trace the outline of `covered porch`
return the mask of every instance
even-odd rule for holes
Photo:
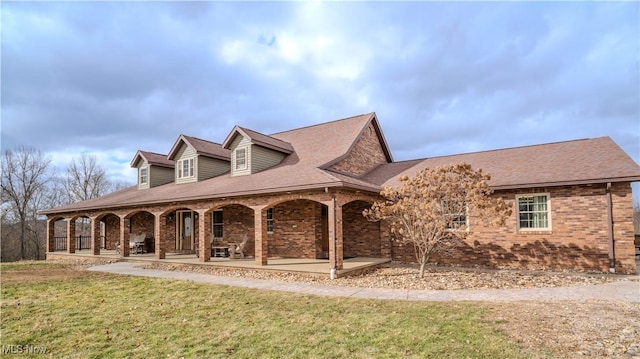
[[[47,260],[70,260],[74,259],[95,260],[99,262],[103,260],[124,261],[142,263],[150,263],[172,264],[196,267],[203,266],[231,270],[241,270],[264,271],[310,275],[325,276],[330,275],[331,265],[329,259],[287,258],[277,257],[268,259],[268,265],[257,264],[253,258],[237,259],[212,257],[210,261],[202,262],[194,254],[167,254],[164,260],[157,259],[154,253],[134,254],[128,257],[123,257],[114,250],[103,250],[99,255],[95,255],[90,251],[78,251],[74,253],[60,252],[47,253]],[[343,268],[336,271],[336,277],[362,274],[391,261],[390,259],[365,257],[344,258]]]
[[[376,196],[358,191],[335,191],[326,189],[321,190],[243,198],[227,198],[143,207],[115,209],[102,209],[48,216],[48,257],[55,257],[63,253],[140,260],[210,264],[225,267],[252,268],[266,268],[270,270],[296,271],[299,267],[304,273],[310,266],[316,268],[312,272],[336,275],[358,269],[362,263],[366,265],[384,263],[391,258],[389,232],[380,223],[366,221],[361,212],[370,206]],[[78,245],[75,239],[81,223],[88,245]],[[239,258],[233,255],[229,259],[229,251],[242,242]],[[62,237],[56,227],[67,232]],[[141,244],[132,249],[131,245],[134,241]]]

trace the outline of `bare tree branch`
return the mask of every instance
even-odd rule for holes
[[[424,268],[433,253],[449,250],[455,247],[458,241],[465,239],[470,233],[468,222],[471,216],[490,220],[499,225],[504,225],[506,219],[511,213],[509,206],[502,200],[492,196],[492,191],[488,185],[490,175],[484,175],[481,170],[474,171],[467,163],[424,169],[411,178],[405,176],[400,178],[402,185],[397,188],[387,187],[380,193],[386,200],[374,203],[371,208],[362,212],[371,221],[389,220],[392,232],[399,236],[404,243],[413,244],[417,260],[420,265],[420,277],[424,276]]]
[[[65,186],[68,194],[70,203],[96,198],[109,192],[111,186],[106,175],[106,171],[98,164],[95,156],[84,153],[80,157],[72,159],[66,170]]]
[[[46,185],[50,178],[49,171],[50,159],[46,157],[39,151],[33,148],[21,147],[14,151],[8,150],[3,153],[2,160],[2,167],[1,194],[3,211],[7,211],[2,216],[3,222],[11,220],[20,225],[20,259],[26,258],[28,243],[36,243],[36,249],[40,248],[37,232],[37,222],[40,198],[47,189]],[[38,252],[35,257],[40,257]]]

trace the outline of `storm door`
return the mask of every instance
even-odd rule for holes
[[[177,234],[176,249],[181,250],[189,250],[193,249],[194,244],[193,225],[193,211],[177,211]]]

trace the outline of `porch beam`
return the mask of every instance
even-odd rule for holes
[[[343,269],[343,230],[342,225],[343,219],[342,210],[342,206],[337,204],[335,198],[332,198],[331,201],[324,203],[328,208],[328,212],[329,242],[329,257],[332,271]]]
[[[47,218],[47,242],[46,252],[54,252],[55,250],[55,220],[54,222],[51,218]]]
[[[206,210],[197,210],[198,216],[198,223],[199,227],[198,236],[198,242],[199,262],[206,262],[210,261],[211,253],[211,215],[206,215]]]
[[[91,223],[91,246],[93,254],[94,255],[100,255],[100,221],[99,221],[94,217],[90,217]]]
[[[75,251],[75,246],[76,240],[75,242],[76,231],[75,220],[76,219],[70,218],[68,219],[67,220],[67,252],[71,254],[76,252]]]
[[[266,215],[265,206],[252,206],[254,213],[254,232],[255,254],[255,263],[258,265],[263,266],[268,264],[268,246],[266,224]]]
[[[155,251],[155,258],[159,260],[161,259],[165,259],[166,253],[166,249],[163,245],[163,240],[162,236],[163,230],[166,230],[166,220],[167,220],[166,216],[161,213],[153,213],[154,217],[154,229]]]
[[[120,253],[121,257],[129,257],[129,243],[130,235],[129,231],[130,227],[130,220],[123,215],[120,219]]]

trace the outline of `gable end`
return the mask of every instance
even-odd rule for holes
[[[362,176],[378,166],[383,164],[392,162],[390,154],[386,148],[386,144],[377,125],[374,118],[363,130],[346,155],[343,156],[333,163],[326,167],[327,169],[355,176]]]

